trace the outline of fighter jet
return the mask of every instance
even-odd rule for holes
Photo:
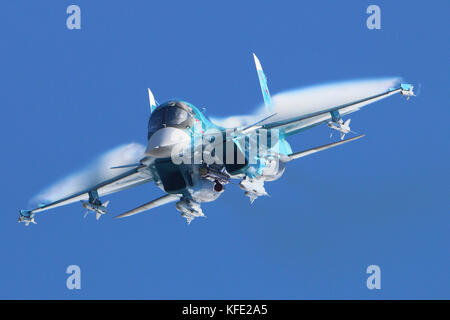
[[[249,123],[228,128],[215,123],[208,118],[201,109],[188,102],[179,100],[170,100],[161,104],[157,103],[152,91],[148,88],[150,114],[145,154],[139,162],[113,167],[109,170],[125,169],[125,172],[116,175],[94,186],[29,210],[20,210],[19,222],[23,222],[27,225],[34,222],[35,214],[46,210],[80,201],[87,210],[84,216],[90,211],[95,212],[97,220],[107,212],[106,208],[109,201],[102,203],[100,197],[150,182],[153,182],[166,193],[159,198],[148,202],[115,217],[120,218],[128,217],[176,201],[175,207],[186,220],[188,224],[197,217],[205,217],[200,203],[214,201],[224,192],[225,186],[234,180],[239,180],[238,184],[252,203],[259,197],[268,195],[264,185],[268,181],[279,179],[284,172],[288,162],[362,138],[363,134],[344,140],[345,135],[353,132],[350,128],[350,118],[344,121],[343,117],[358,110],[371,103],[399,93],[409,98],[414,95],[412,84],[402,84],[395,88],[387,88],[383,91],[343,103],[322,105],[311,105],[304,108],[291,107],[288,113],[278,110],[271,97],[264,72],[258,58],[254,54],[254,58],[266,113]],[[293,152],[287,138],[320,124],[325,124],[332,129],[341,132],[340,141],[330,143],[298,152]]]

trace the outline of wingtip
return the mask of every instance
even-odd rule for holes
[[[21,209],[19,211],[20,216],[26,217],[30,217],[31,215],[31,210],[27,210]]]

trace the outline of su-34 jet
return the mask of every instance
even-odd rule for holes
[[[108,201],[101,203],[100,197],[146,183],[153,182],[167,194],[115,217],[126,217],[176,201],[175,207],[189,223],[195,218],[204,216],[200,206],[202,202],[214,201],[225,191],[224,186],[234,179],[240,180],[239,185],[252,202],[258,197],[268,195],[263,183],[278,179],[284,173],[286,164],[290,161],[352,141],[359,139],[365,135],[360,135],[344,140],[345,135],[352,132],[350,128],[350,118],[344,121],[342,117],[354,112],[371,103],[398,93],[407,97],[414,96],[412,84],[401,84],[393,88],[376,86],[378,91],[369,90],[356,81],[352,89],[357,92],[356,97],[348,97],[347,88],[353,84],[349,82],[343,90],[338,90],[329,102],[315,105],[283,105],[283,101],[273,101],[269,92],[266,78],[258,58],[254,54],[254,59],[266,109],[250,122],[248,117],[232,117],[232,120],[241,120],[240,125],[228,128],[224,125],[218,125],[209,120],[200,109],[185,101],[172,100],[159,105],[150,90],[148,90],[151,114],[148,125],[148,141],[144,157],[137,163],[113,167],[109,170],[121,169],[121,173],[94,186],[30,210],[20,210],[19,222],[23,222],[27,225],[35,223],[35,214],[46,210],[80,201],[85,209],[95,212],[98,219],[107,212]],[[290,136],[322,123],[340,133],[340,140],[299,152],[293,152],[287,140]]]

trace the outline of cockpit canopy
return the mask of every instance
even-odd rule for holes
[[[193,126],[194,118],[194,114],[192,108],[185,103],[180,101],[169,101],[157,107],[151,115],[148,126],[148,139],[150,139],[151,135],[161,128],[172,127],[183,129],[190,128]]]

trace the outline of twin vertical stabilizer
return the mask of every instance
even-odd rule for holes
[[[151,113],[155,110],[158,105],[151,90],[150,89],[149,87],[148,89],[149,101],[150,107],[150,111]]]
[[[255,54],[253,54],[254,59],[257,71],[260,84],[262,93],[264,100],[265,105],[268,112],[272,113],[272,102],[269,90],[268,89],[267,83],[267,79],[263,71],[261,64],[259,60]]]

